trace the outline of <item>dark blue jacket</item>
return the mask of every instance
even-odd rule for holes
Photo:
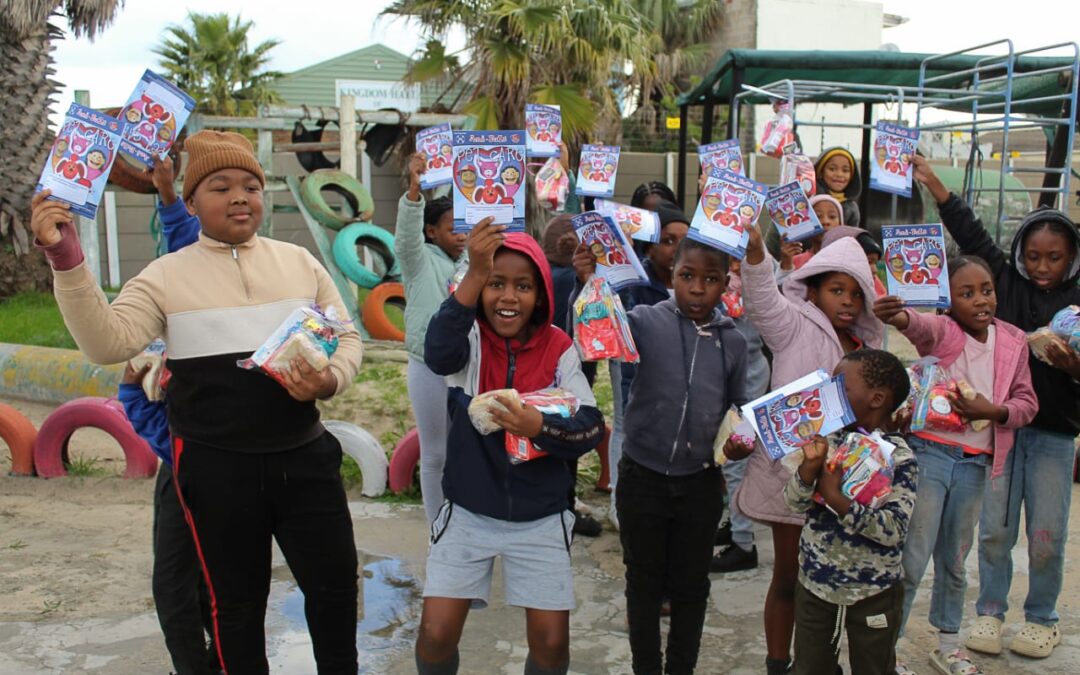
[[[711,320],[699,327],[682,314],[672,299],[650,306],[640,305],[628,313],[629,324],[640,358],[625,415],[623,453],[635,462],[655,472],[675,476],[693,474],[713,465],[713,443],[721,422],[729,407],[747,403],[747,344],[731,320],[715,309]]]
[[[140,384],[126,384],[122,383],[119,388],[118,397],[124,408],[126,414],[136,432],[147,441],[153,451],[162,461],[171,466],[172,464],[170,436],[165,401],[149,401]]]
[[[168,465],[172,465],[171,446],[165,401],[152,402],[146,396],[140,384],[120,384],[118,398],[124,407],[126,415],[137,433],[148,442],[152,450]],[[165,206],[158,202],[158,213],[163,225],[162,231],[166,241],[167,251],[171,253],[179,250],[196,241],[201,227],[200,221],[196,216],[189,214],[182,201],[178,200],[171,205]]]

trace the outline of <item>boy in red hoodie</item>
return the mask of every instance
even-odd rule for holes
[[[574,605],[570,551],[574,516],[567,496],[575,478],[567,464],[600,444],[605,427],[571,339],[552,324],[554,310],[551,271],[540,245],[524,234],[507,234],[488,217],[474,228],[468,240],[469,268],[459,287],[442,305],[429,324],[425,341],[425,362],[432,371],[447,378],[451,418],[443,483],[445,500],[432,525],[422,616],[416,647],[416,662],[419,675],[457,673],[459,661],[457,647],[469,610],[487,606],[495,557],[501,557],[507,603],[525,608],[529,649],[524,671],[528,675],[562,675],[569,667],[569,614]],[[568,417],[543,413],[534,407],[499,396],[507,411],[492,411],[492,418],[503,430],[484,435],[474,428],[467,410],[475,395],[509,387],[526,393],[556,386],[578,397],[578,412]],[[514,465],[506,452],[504,432],[531,439],[534,446],[548,454]]]

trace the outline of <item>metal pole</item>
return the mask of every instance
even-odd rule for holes
[[[712,142],[713,129],[714,123],[715,106],[711,103],[704,105],[702,131],[701,144],[707,144]]]
[[[859,197],[860,211],[864,218],[868,217],[870,163],[871,159],[871,145],[870,140],[873,109],[873,104],[868,102],[863,104],[863,129],[861,145],[860,171],[863,188]]]
[[[677,197],[681,208],[685,209],[686,175],[686,164],[688,133],[688,112],[689,104],[680,107],[680,122],[678,146],[679,150],[679,155],[677,171]]]

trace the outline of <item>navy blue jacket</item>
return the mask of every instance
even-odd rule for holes
[[[713,443],[723,417],[731,406],[747,403],[747,344],[732,320],[715,309],[711,319],[700,327],[682,314],[672,299],[654,305],[636,307],[628,313],[629,323],[640,357],[625,414],[623,453],[635,462],[655,472],[676,476],[695,473],[713,465]]]

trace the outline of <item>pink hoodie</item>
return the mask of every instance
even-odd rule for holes
[[[1038,410],[1038,403],[1031,381],[1026,337],[1023,331],[1009,323],[994,318],[996,330],[993,358],[993,386],[992,403],[1005,406],[1009,410],[1008,420],[1002,425],[994,424],[994,448],[991,480],[1003,474],[1006,458],[1014,443],[1014,430],[1025,426],[1033,420]],[[926,314],[907,309],[910,324],[902,332],[913,344],[921,356],[936,356],[943,367],[948,367],[959,357],[966,344],[966,335],[958,323],[949,316]]]
[[[747,316],[760,333],[773,354],[772,389],[779,387],[820,368],[831,372],[844,354],[842,345],[827,317],[817,306],[807,300],[806,279],[827,272],[839,271],[854,277],[864,292],[865,305],[855,322],[852,332],[869,348],[881,348],[885,327],[871,312],[875,296],[873,280],[864,252],[855,239],[845,237],[825,248],[787,278],[782,295],[773,278],[773,262],[767,251],[764,262],[756,265],[743,261],[741,269],[743,300]],[[745,479],[735,495],[736,505],[745,515],[758,520],[795,524],[804,523],[804,517],[789,510],[784,502],[783,491],[790,475],[781,462],[771,462],[764,452],[755,451],[750,456]]]

